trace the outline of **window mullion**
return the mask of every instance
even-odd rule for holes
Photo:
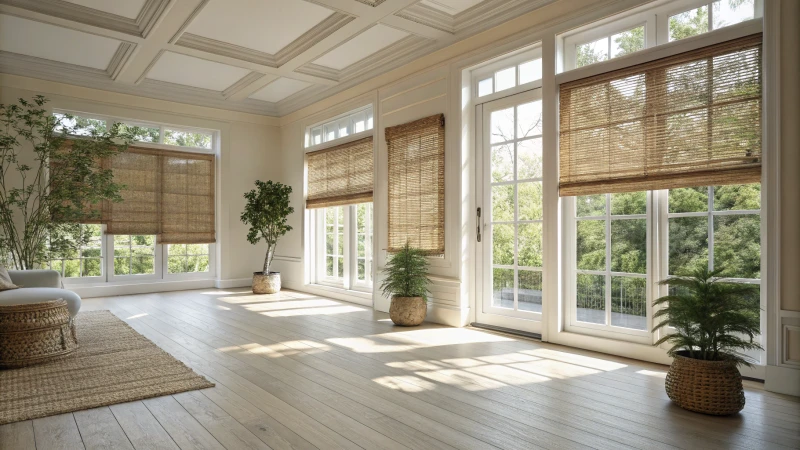
[[[708,268],[713,271],[715,267],[714,266],[714,216],[713,212],[714,208],[714,186],[709,186],[708,191],[708,219],[707,223],[708,243]]]
[[[605,274],[606,281],[605,286],[605,307],[606,325],[611,326],[611,297],[612,293],[611,284],[611,239],[610,235],[611,231],[611,209],[610,194],[605,194],[606,208],[605,232],[606,244],[606,258],[605,265],[606,267]]]

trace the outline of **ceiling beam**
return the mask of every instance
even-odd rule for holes
[[[231,101],[240,101],[245,99],[277,79],[281,77],[275,75],[265,75],[247,84],[242,86],[231,94],[226,98]]]

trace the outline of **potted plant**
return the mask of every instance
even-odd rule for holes
[[[667,352],[674,358],[667,375],[665,386],[669,398],[685,409],[713,415],[727,415],[739,412],[746,405],[741,376],[738,370],[739,365],[752,365],[742,351],[763,349],[755,339],[760,332],[760,317],[759,287],[755,285],[731,282],[719,277],[723,269],[711,271],[705,268],[696,270],[688,276],[674,277],[660,283],[670,287],[670,294],[656,300],[653,305],[663,307],[654,314],[654,319],[661,319],[653,330],[669,331],[653,345],[669,342],[672,346]]]
[[[384,295],[391,298],[390,317],[394,324],[405,326],[417,326],[424,321],[427,311],[427,295],[430,281],[427,276],[428,262],[425,254],[422,250],[412,247],[407,242],[405,247],[391,257],[382,272],[386,277],[381,286]]]
[[[259,180],[255,182],[256,188],[244,194],[245,199],[247,200],[244,211],[240,217],[241,221],[250,226],[247,239],[251,244],[256,245],[263,239],[268,244],[262,272],[254,272],[253,278],[252,289],[255,294],[272,294],[280,291],[281,287],[280,272],[270,272],[270,266],[273,260],[278,239],[293,229],[286,223],[287,217],[294,212],[294,208],[289,205],[289,197],[292,192],[292,188],[281,183],[269,181],[265,183]]]

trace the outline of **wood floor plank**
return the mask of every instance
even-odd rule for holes
[[[404,449],[501,448],[506,449],[571,448],[689,448],[800,448],[800,399],[767,392],[758,384],[745,382],[748,404],[741,415],[725,418],[698,415],[675,407],[662,390],[665,366],[558,346],[477,329],[454,329],[427,323],[413,329],[394,327],[382,312],[317,296],[289,291],[270,296],[257,296],[245,289],[214,291],[209,289],[85,300],[86,309],[108,308],[162,348],[217,384],[215,388],[168,396],[172,403],[145,408],[159,438],[169,437],[170,446],[148,447],[153,439],[111,408],[134,448],[223,448],[273,448],[277,449],[378,448]],[[202,443],[188,440],[186,428],[205,438]],[[143,407],[160,399],[138,402]]]
[[[15,450],[36,449],[34,431],[32,421],[28,420],[2,425],[0,427],[0,450]]]
[[[33,420],[34,433],[37,450],[68,450],[81,449],[85,448],[78,428],[72,413],[67,413]]]
[[[141,401],[137,401],[113,405],[108,407],[136,450],[175,450],[179,448],[158,421]]]
[[[195,449],[214,450],[225,449],[222,445],[170,395],[143,400],[144,404],[161,425],[169,434],[173,441],[183,450]]]
[[[101,407],[87,410],[79,411],[73,413],[74,418],[79,430],[84,444],[87,450],[104,449],[110,448],[123,450],[126,449],[133,450],[133,447],[111,411],[108,407]]]
[[[226,448],[254,450],[269,450],[270,447],[210,400],[198,391],[191,391],[173,395],[178,402]]]

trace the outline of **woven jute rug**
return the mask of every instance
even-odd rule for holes
[[[76,318],[76,324],[79,347],[74,353],[44,364],[17,369],[0,370],[0,424],[14,422],[148,398],[215,386],[160,348],[108,311],[90,311],[81,313]]]

